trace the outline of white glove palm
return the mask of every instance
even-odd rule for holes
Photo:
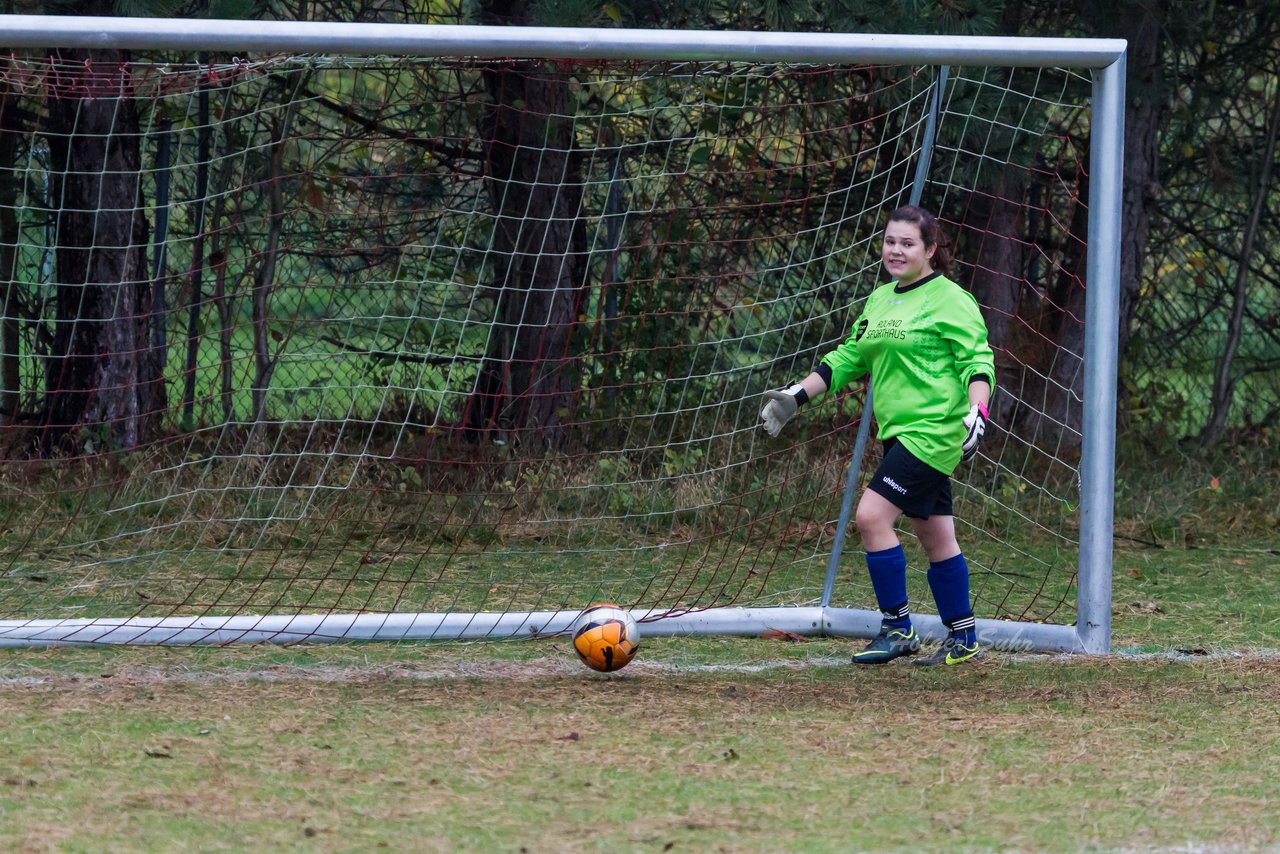
[[[963,420],[967,433],[962,445],[962,461],[971,460],[976,454],[980,443],[984,435],[987,421],[987,408],[979,404],[973,404]]]
[[[782,390],[771,390],[764,392],[763,396],[765,401],[760,413],[764,428],[770,436],[776,438],[786,424],[794,415],[800,406],[796,395],[802,388],[801,384],[796,383]]]

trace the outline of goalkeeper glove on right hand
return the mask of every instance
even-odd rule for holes
[[[794,415],[800,406],[809,399],[801,383],[795,383],[783,389],[766,391],[763,395],[765,402],[760,413],[764,428],[770,436],[776,438],[784,426]]]

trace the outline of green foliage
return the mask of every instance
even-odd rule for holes
[[[174,15],[180,4],[180,0],[111,0],[116,14],[125,17],[165,17]]]
[[[537,26],[564,27],[595,27],[606,26],[619,20],[619,13],[616,4],[603,3],[598,0],[531,0],[530,24]]]
[[[1275,163],[1267,170],[1267,137],[1276,120],[1275,68],[1280,67],[1280,45],[1274,37],[1276,10],[1257,8],[1244,15],[1237,4],[1212,4],[1190,19],[1201,25],[1170,31],[1165,64],[1167,109],[1160,138],[1161,202],[1153,218],[1148,267],[1153,273],[1137,307],[1130,362],[1130,391],[1154,428],[1175,439],[1195,435],[1212,442],[1205,429],[1215,415],[1215,383],[1224,375],[1231,385],[1226,423],[1231,430],[1256,430],[1280,423],[1280,340],[1274,319],[1280,316],[1280,298],[1272,284],[1277,274],[1269,247],[1278,240]],[[1250,231],[1251,214],[1257,204],[1262,205],[1256,231]]]
[[[208,0],[207,4],[202,4],[205,16],[211,19],[236,20],[254,19],[262,16],[263,12],[261,0]]]
[[[981,35],[993,34],[999,23],[1005,0],[911,0],[895,3],[877,3],[866,0],[834,0],[824,5],[824,22],[831,30],[839,32],[911,33],[930,34]]]
[[[1118,531],[1131,540],[1162,547],[1227,546],[1239,538],[1265,538],[1280,530],[1280,507],[1276,501],[1276,484],[1280,482],[1280,459],[1274,451],[1275,436],[1266,430],[1253,434],[1241,434],[1234,441],[1206,451],[1188,443],[1181,445],[1145,441],[1137,431],[1130,431],[1117,451],[1116,512]]]

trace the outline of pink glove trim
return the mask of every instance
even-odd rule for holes
[[[984,420],[989,420],[988,412],[987,408],[984,404],[980,403],[976,404],[979,411]]]

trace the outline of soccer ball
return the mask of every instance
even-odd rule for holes
[[[583,663],[594,670],[605,672],[618,670],[630,662],[639,650],[639,632],[637,624],[627,611],[614,604],[595,604],[583,611],[574,626],[572,635],[574,648]]]

